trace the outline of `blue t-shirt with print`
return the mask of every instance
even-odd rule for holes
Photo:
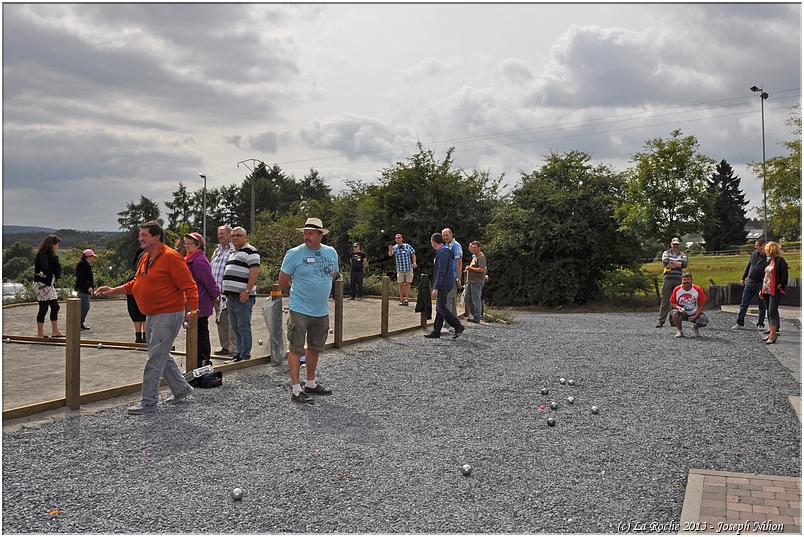
[[[313,317],[322,317],[329,314],[328,302],[334,274],[338,272],[339,261],[337,252],[334,248],[321,244],[319,250],[310,249],[304,243],[287,251],[283,260],[280,271],[292,276],[292,283],[289,295],[289,310]]]

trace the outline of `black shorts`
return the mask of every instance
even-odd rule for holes
[[[133,295],[126,295],[128,313],[130,317],[133,322],[146,322],[146,315],[142,314],[138,307],[135,299]]]

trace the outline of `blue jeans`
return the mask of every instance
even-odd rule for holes
[[[758,294],[761,289],[761,282],[746,282],[744,286],[740,307],[736,323],[743,327],[746,314],[752,299],[752,298],[757,297],[759,311],[757,325],[763,325],[764,323],[766,312],[766,304],[762,299],[758,298]]]
[[[232,349],[233,353],[233,357],[239,357],[243,359],[251,359],[251,354],[252,343],[251,322],[252,310],[257,298],[252,296],[248,299],[246,303],[241,303],[238,296],[228,296],[227,306],[230,330],[234,330],[235,334],[236,349]]]
[[[479,321],[483,319],[483,311],[482,292],[485,282],[467,282],[467,300],[469,307],[469,311],[473,319]]]

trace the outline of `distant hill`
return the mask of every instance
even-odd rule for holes
[[[76,246],[90,245],[96,247],[105,247],[109,238],[121,236],[121,232],[113,231],[84,231],[68,229],[57,229],[29,226],[14,226],[4,225],[2,240],[4,249],[17,242],[35,247],[49,234],[57,234],[62,240],[62,247],[69,248]]]

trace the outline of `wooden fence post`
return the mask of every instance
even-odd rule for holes
[[[72,410],[78,410],[80,406],[80,332],[81,300],[78,298],[67,298],[66,331],[66,341],[65,398],[67,406]]]
[[[421,328],[426,329],[427,327],[427,318],[425,308],[423,307],[420,313],[420,324]],[[431,296],[429,294],[425,297],[421,297],[422,300],[426,300],[432,302]],[[427,287],[429,288],[429,277],[425,274],[421,274],[421,279],[428,278],[428,283]]]
[[[335,286],[335,301],[334,330],[334,342],[335,348],[342,348],[343,332],[343,279],[339,279],[334,282]]]
[[[386,338],[388,337],[389,325],[389,305],[390,283],[390,278],[386,275],[382,277],[382,289],[381,312],[381,337]]]
[[[196,321],[193,323],[188,323],[186,330],[186,358],[185,362],[186,372],[189,372],[199,367],[198,358],[198,319],[196,316]]]

